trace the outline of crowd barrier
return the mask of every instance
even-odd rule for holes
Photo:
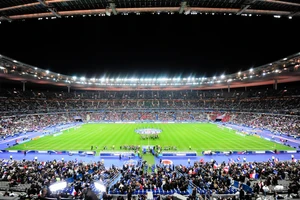
[[[26,150],[26,153],[29,154],[34,154],[32,153],[39,154],[53,154],[68,155],[72,156],[73,155],[79,155],[83,156],[88,155],[92,155],[92,156],[96,155],[96,151],[62,151],[46,150]],[[24,150],[1,150],[2,153],[23,153],[24,155]]]
[[[107,151],[103,151],[101,152],[100,153],[100,157],[119,157],[121,154],[121,157],[134,157],[138,155],[133,152],[113,152]]]
[[[169,157],[176,156],[185,156],[189,157],[193,156],[197,156],[197,152],[163,152],[158,156],[163,156],[167,157],[171,156]]]
[[[276,151],[276,152],[272,150],[268,150],[266,151],[230,151],[203,151],[202,154],[205,155],[222,155],[220,156],[227,155],[240,155],[257,154],[293,154],[300,153],[300,150],[294,150]]]

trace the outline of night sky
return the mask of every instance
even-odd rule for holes
[[[222,15],[217,16],[189,15],[158,15],[147,14],[139,16],[133,15],[124,16],[120,15],[108,17],[76,17],[67,19],[45,20],[40,20],[35,19],[23,21],[7,22],[2,22],[0,29],[1,40],[0,53],[19,61],[62,74],[92,77],[100,77],[105,74],[111,76],[138,76],[147,77],[156,75],[179,76],[209,76],[233,73],[262,65],[285,57],[300,51],[300,45],[299,34],[296,30],[300,23],[300,18],[289,19],[285,18],[277,19],[271,16],[259,17],[226,16]]]

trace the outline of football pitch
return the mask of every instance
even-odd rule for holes
[[[235,130],[225,128],[221,128],[214,124],[205,123],[169,124],[142,124],[83,124],[79,129],[72,128],[63,132],[63,134],[56,136],[50,135],[8,148],[11,150],[55,150],[59,151],[66,150],[66,151],[91,150],[92,145],[94,151],[97,147],[98,152],[103,150],[104,146],[107,147],[106,151],[112,151],[113,144],[115,147],[114,151],[120,151],[120,145],[138,145],[142,146],[153,145],[159,145],[164,148],[168,146],[177,147],[177,151],[190,151],[188,146],[191,146],[191,151],[195,151],[199,153],[210,150],[215,151],[227,151],[262,150],[294,150],[293,148],[262,139],[254,136],[243,136],[243,134],[237,134]],[[162,130],[157,139],[144,139],[135,131],[138,129],[142,129],[144,128],[158,129]]]

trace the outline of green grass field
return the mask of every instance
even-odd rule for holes
[[[196,151],[199,153],[205,150],[214,150],[224,151],[235,150],[239,151],[244,150],[274,150],[275,148],[278,150],[294,150],[292,148],[252,136],[241,136],[235,133],[235,131],[226,128],[222,129],[214,124],[204,124],[195,123],[191,124],[85,124],[81,126],[81,128],[64,131],[61,135],[55,137],[50,135],[18,145],[8,148],[11,150],[90,150],[92,145],[94,146],[98,146],[98,151],[103,150],[104,145],[108,147],[108,150],[112,150],[112,145],[115,145],[115,151],[119,151],[120,145],[139,145],[144,146],[149,144],[151,145],[172,146],[176,146],[179,151],[188,151],[190,146],[192,147],[192,151]],[[140,135],[134,132],[139,128],[158,128],[163,130],[158,139],[141,139]]]

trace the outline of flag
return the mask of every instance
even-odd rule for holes
[[[224,115],[219,115],[215,118],[217,119],[221,119],[222,120],[225,116],[227,114],[222,114]]]
[[[224,170],[227,174],[229,170],[229,166],[225,166],[223,170]]]
[[[250,178],[252,179],[256,179],[257,178],[257,174],[256,173],[252,173],[251,175],[250,173]]]
[[[74,188],[73,187],[72,194],[74,197],[76,194],[76,192]]]
[[[215,162],[213,168],[216,169],[218,168],[218,164],[216,163]]]

